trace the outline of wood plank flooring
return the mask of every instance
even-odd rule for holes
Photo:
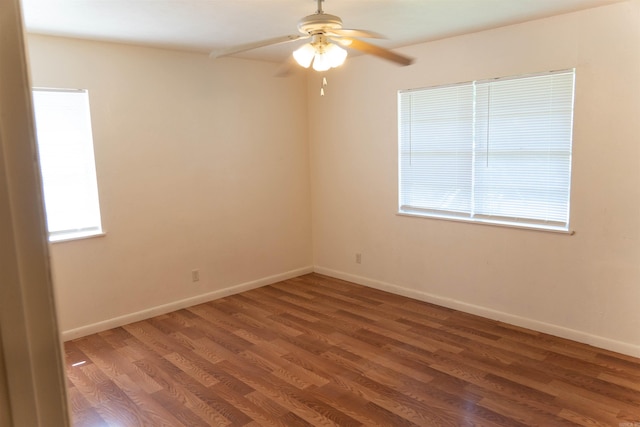
[[[315,274],[310,274],[65,343],[69,395],[74,426],[168,426],[172,427],[219,426],[577,426],[640,427],[640,360],[589,346]]]

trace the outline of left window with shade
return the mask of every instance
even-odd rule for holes
[[[96,171],[88,90],[36,88],[33,91],[33,100],[39,157],[43,184],[43,190],[49,239],[51,242],[103,235]]]

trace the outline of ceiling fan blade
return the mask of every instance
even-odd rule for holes
[[[346,29],[330,29],[326,31],[326,34],[330,36],[351,37],[372,38],[383,39],[387,38],[383,35],[375,32],[365,30],[353,29]]]
[[[356,49],[361,51],[399,64],[403,66],[411,65],[415,59],[394,52],[390,50],[368,43],[358,39],[343,39],[351,43],[346,45],[350,48]]]
[[[211,52],[209,56],[213,58],[223,57],[262,47],[295,41],[308,38],[310,35],[288,35],[249,43],[230,47],[225,49],[215,50]]]

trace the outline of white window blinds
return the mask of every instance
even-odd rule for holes
[[[81,90],[33,89],[33,95],[38,146],[42,178],[48,230],[51,240],[101,233],[101,223],[95,167],[88,92]]]
[[[568,230],[569,215],[574,81],[574,70],[539,75],[499,79],[440,87],[399,92],[400,212],[421,215],[461,218],[475,221],[521,225],[552,229]]]

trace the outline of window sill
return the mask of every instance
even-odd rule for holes
[[[395,214],[401,216],[418,218],[442,220],[492,226],[511,228],[535,231],[547,232],[561,234],[572,235],[576,234],[574,230],[567,230],[551,226],[545,226],[541,225],[539,226],[528,224],[509,223],[502,221],[495,221],[483,219],[471,219],[459,217],[442,215],[436,215],[432,214],[430,215],[400,211]]]
[[[107,235],[104,231],[93,231],[89,232],[68,233],[63,235],[53,237],[49,236],[49,243],[54,244],[68,242],[72,241],[90,239],[94,238],[103,237]]]

